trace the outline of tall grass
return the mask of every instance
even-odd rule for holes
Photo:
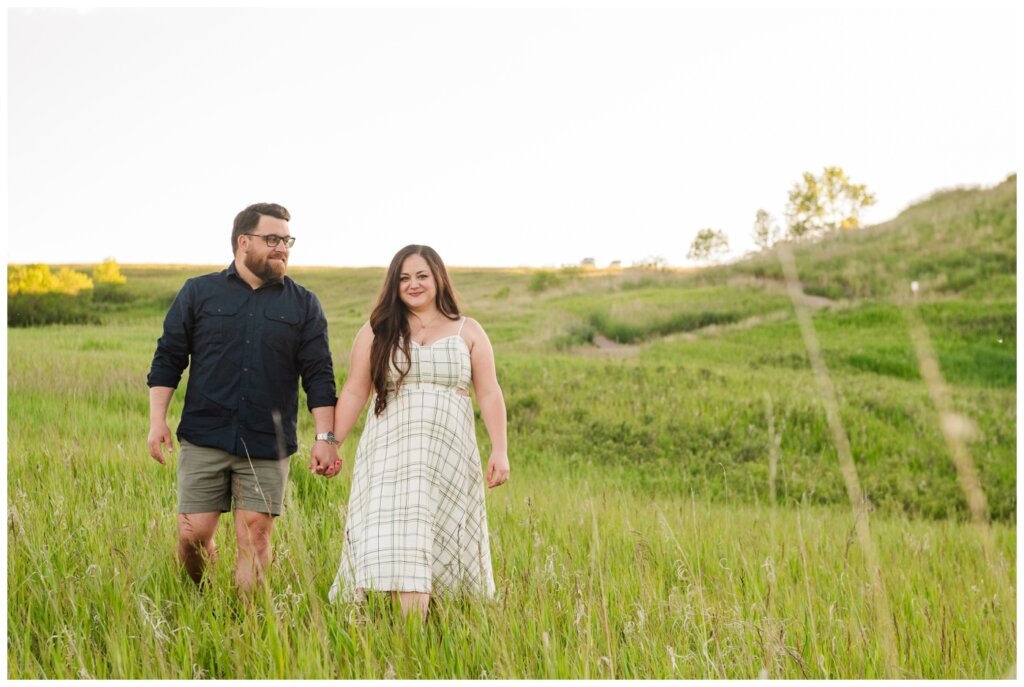
[[[88,677],[102,678],[551,677],[687,678],[752,677],[890,677],[876,630],[860,548],[849,545],[854,523],[849,514],[807,505],[777,510],[765,505],[722,507],[700,499],[637,498],[617,492],[612,482],[568,482],[545,470],[521,469],[513,486],[490,496],[489,509],[498,593],[493,602],[440,601],[423,631],[407,626],[381,598],[364,608],[327,605],[325,596],[340,554],[345,481],[329,483],[293,467],[290,509],[276,524],[274,561],[266,591],[247,607],[231,591],[230,564],[235,547],[226,524],[217,535],[222,554],[209,589],[199,593],[173,565],[173,464],[160,468],[118,451],[77,453],[76,466],[13,476],[9,518],[9,676],[27,678]],[[1000,677],[1014,652],[1014,603],[992,578],[969,525],[877,518],[873,521],[899,639],[899,677]],[[996,542],[1007,560],[1015,560],[1013,528],[995,526]],[[52,498],[33,499],[23,487],[48,491]],[[44,454],[54,465],[62,457]]]

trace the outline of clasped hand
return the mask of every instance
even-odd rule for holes
[[[325,441],[316,441],[311,448],[311,458],[309,468],[310,472],[329,478],[336,476],[340,471],[343,461],[338,454],[338,445],[332,444]]]

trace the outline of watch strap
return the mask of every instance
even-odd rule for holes
[[[329,431],[330,432],[318,433],[315,436],[315,441],[326,441],[331,444],[339,444],[333,432]]]

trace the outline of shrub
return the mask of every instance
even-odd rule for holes
[[[93,295],[93,282],[86,274],[62,267],[55,275],[46,264],[8,266],[8,326],[32,326],[56,323],[81,323],[97,321],[91,310]]]
[[[99,304],[116,304],[130,302],[136,298],[126,290],[127,278],[121,273],[119,264],[112,258],[108,258],[94,268],[93,273],[93,278],[95,282],[94,297],[95,302]]]
[[[93,279],[98,284],[116,284],[118,285],[125,284],[127,280],[125,276],[121,274],[119,264],[112,258],[107,258],[104,262],[97,266],[93,271]]]
[[[632,343],[655,336],[663,336],[675,333],[693,331],[708,326],[734,323],[740,319],[739,313],[733,312],[704,311],[698,312],[675,312],[666,317],[650,318],[641,322],[628,322],[615,319],[608,311],[596,310],[589,314],[588,323],[591,330],[619,343]]]
[[[48,266],[40,264],[8,266],[8,295],[14,295],[22,293],[31,294],[40,294],[52,291],[54,286],[54,277]]]
[[[578,345],[593,344],[596,332],[592,324],[586,323],[574,323],[569,326],[567,333],[554,339],[554,345],[557,350],[564,350]]]
[[[124,284],[108,283],[101,282],[96,284],[94,291],[94,302],[98,304],[116,304],[127,303],[136,300],[136,296],[127,290]]]
[[[41,264],[30,265],[13,265],[8,268],[8,295],[29,294],[40,295],[38,294],[56,293],[74,296],[85,290],[91,290],[94,282],[84,273],[74,271],[68,268],[61,268],[55,275],[47,265]]]
[[[55,292],[45,293],[20,293],[8,296],[8,327],[23,327],[53,324],[71,324],[94,323],[98,321],[92,310],[92,290],[84,290],[76,295]]]
[[[93,282],[86,274],[72,270],[68,268],[61,268],[54,277],[55,285],[52,291],[54,293],[75,296],[84,291],[91,291],[94,287]]]
[[[551,288],[559,285],[562,280],[556,273],[542,270],[543,271],[534,272],[529,279],[528,286],[529,291],[533,293],[539,293]]]

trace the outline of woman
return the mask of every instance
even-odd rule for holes
[[[345,441],[373,390],[374,400],[357,450],[340,568],[329,595],[331,600],[361,600],[367,591],[389,591],[400,599],[403,615],[414,609],[425,619],[431,593],[471,593],[491,596],[494,592],[480,461],[476,440],[473,407],[466,387],[471,381],[493,448],[485,473],[489,489],[507,482],[509,475],[506,432],[506,408],[496,376],[493,349],[483,329],[475,320],[462,316],[444,263],[430,246],[409,245],[397,253],[391,261],[380,296],[368,322],[359,331],[353,344],[349,374],[336,406],[334,430],[338,441]],[[322,471],[327,477],[337,473],[337,464]]]

